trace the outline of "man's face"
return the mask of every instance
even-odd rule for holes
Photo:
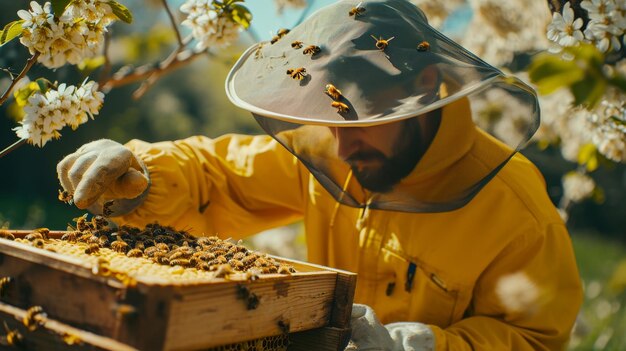
[[[388,192],[403,178],[413,170],[423,153],[419,121],[415,119],[369,127],[336,127],[331,130],[336,139],[338,156],[351,166],[353,173],[361,185],[368,190],[378,192]]]

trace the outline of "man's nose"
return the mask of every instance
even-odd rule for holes
[[[333,133],[335,136],[337,147],[337,154],[340,159],[345,160],[359,150],[361,146],[362,141],[359,137],[359,128],[351,127],[334,127]]]

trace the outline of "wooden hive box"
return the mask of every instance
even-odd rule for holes
[[[273,274],[261,275],[257,280],[215,278],[208,280],[172,284],[155,278],[144,279],[140,276],[133,277],[136,283],[128,284],[114,277],[95,274],[93,265],[74,257],[53,252],[5,239],[0,239],[0,279],[5,278],[0,288],[3,319],[12,314],[17,321],[21,313],[33,306],[40,306],[51,320],[140,350],[190,350],[216,348],[252,340],[277,340],[290,350],[342,350],[349,339],[349,322],[357,274],[301,262],[277,258],[292,265],[299,272],[288,275]],[[51,236],[60,237],[64,232],[51,232]],[[24,236],[24,232],[13,231],[16,236]]]

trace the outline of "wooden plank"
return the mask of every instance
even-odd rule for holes
[[[292,265],[298,270],[305,268],[310,270],[313,269],[331,271],[337,273],[337,278],[333,304],[329,326],[339,328],[349,328],[352,307],[356,286],[357,274],[352,272],[332,268],[305,262],[277,257],[275,258]]]
[[[290,334],[288,351],[309,351],[313,350],[320,351],[344,351],[350,339],[350,328],[342,328],[324,327],[316,329]]]
[[[38,350],[99,350],[132,351],[136,351],[137,349],[112,339],[81,330],[47,317],[43,323],[38,328],[33,331],[28,330],[24,325],[23,321],[26,311],[4,303],[0,302],[0,318],[6,326],[0,326],[3,336],[7,333],[6,327],[12,331],[17,330],[23,338],[19,345],[15,345],[17,349]]]
[[[179,294],[172,302],[170,313],[170,322],[167,333],[165,349],[175,348],[190,349],[204,348],[264,337],[279,335],[287,331],[298,331],[321,327],[327,325],[329,320],[337,276],[330,271],[324,274],[312,275],[294,275],[285,277],[211,287],[205,287],[203,292],[196,286],[192,295],[182,287]],[[258,302],[258,306],[250,306],[244,294],[254,295]]]
[[[327,343],[329,347],[334,342],[343,342],[343,334],[337,332],[348,327],[356,278],[355,274],[326,267],[276,257],[276,259],[293,265],[299,272],[289,275],[263,275],[253,282],[238,276],[232,278],[181,284],[137,277],[137,286],[127,288],[118,280],[93,274],[90,264],[76,258],[32,247],[26,244],[0,239],[0,276],[9,276],[14,279],[6,288],[6,294],[3,300],[24,309],[39,304],[52,318],[81,329],[112,338],[136,348],[148,350],[205,348],[296,332],[325,327],[331,327]],[[241,285],[258,298],[259,305],[248,310],[248,301],[237,296]]]

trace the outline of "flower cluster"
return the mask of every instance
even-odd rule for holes
[[[305,0],[275,0],[277,11],[280,15],[284,10],[286,8],[297,9],[301,9],[306,7],[307,5],[307,1]]]
[[[626,29],[626,3],[622,0],[585,0],[580,3],[580,7],[586,11],[589,20],[585,27],[583,18],[576,18],[569,1],[564,6],[561,13],[554,12],[552,20],[548,27],[547,36],[554,43],[549,51],[556,52],[560,52],[562,48],[574,46],[581,42],[589,42],[594,44],[600,51],[605,52],[621,49],[622,43]]]
[[[43,7],[35,1],[31,1],[29,10],[18,10],[18,16],[24,21],[22,25],[23,31],[20,42],[28,48],[31,54],[39,53],[38,61],[48,68],[59,68],[67,63],[77,64],[88,58],[95,56],[99,53],[104,42],[104,34],[106,30],[106,26],[110,24],[113,18],[111,7],[107,4],[107,0],[83,0],[72,2],[61,15],[57,15],[52,12],[51,2],[46,2]]]
[[[98,84],[93,81],[88,81],[77,87],[72,85],[60,84],[57,89],[50,89],[44,93],[36,92],[30,96],[24,109],[25,115],[20,126],[14,129],[18,137],[25,139],[31,144],[42,147],[51,139],[57,139],[61,136],[59,132],[64,126],[69,125],[74,131],[79,125],[88,121],[89,117],[93,118],[98,114],[103,102],[104,94],[98,91]]]
[[[615,162],[626,162],[626,104],[623,99],[626,97],[622,96],[621,102],[613,102],[606,100],[603,101],[600,108],[600,113],[595,113],[590,116],[590,121],[594,127],[592,134],[592,141],[596,146],[599,152],[607,158]]]
[[[187,0],[180,8],[181,12],[187,14],[186,18],[181,24],[191,29],[193,38],[197,41],[196,50],[201,51],[213,46],[220,47],[228,46],[238,38],[240,29],[242,29],[241,25],[233,20],[228,12],[214,7],[211,0]]]
[[[576,171],[567,173],[562,179],[563,187],[564,197],[571,201],[576,203],[588,198],[591,197],[596,186],[594,180],[587,175]]]

